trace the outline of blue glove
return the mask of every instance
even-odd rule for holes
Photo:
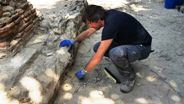
[[[83,69],[80,70],[75,73],[75,76],[80,80],[84,78],[86,74],[86,71]]]
[[[66,39],[62,41],[61,41],[59,46],[62,47],[69,47],[74,44],[74,40]]]

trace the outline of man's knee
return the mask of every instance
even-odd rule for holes
[[[130,69],[129,68],[130,64],[128,60],[127,55],[126,49],[125,49],[122,47],[116,47],[112,49],[111,49],[109,53],[109,56],[113,63],[118,67],[124,70]]]
[[[100,42],[98,42],[94,45],[93,50],[95,52],[97,52],[98,48],[99,48]]]
[[[127,51],[126,53],[125,49],[121,49],[117,47],[114,48],[109,51],[109,56],[111,59],[112,60],[117,60],[121,58],[127,58]]]

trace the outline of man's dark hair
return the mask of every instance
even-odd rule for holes
[[[89,5],[85,8],[82,18],[83,22],[87,23],[86,22],[88,21],[93,22],[97,22],[99,20],[104,20],[105,19],[106,11],[103,7],[95,5]]]

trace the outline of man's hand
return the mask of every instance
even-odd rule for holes
[[[75,73],[75,76],[80,80],[84,78],[86,74],[86,71],[83,69],[80,70]]]
[[[74,44],[74,40],[70,39],[66,39],[62,41],[61,41],[59,46],[62,47],[69,47]]]
[[[85,69],[87,72],[91,72],[96,66],[97,65],[100,63],[106,51],[107,49],[108,51],[109,46],[110,46],[113,40],[114,39],[107,39],[109,40],[105,40],[101,41],[100,45],[97,51],[90,60],[86,66]]]

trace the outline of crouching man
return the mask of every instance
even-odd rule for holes
[[[61,46],[68,46],[73,44],[76,42],[80,42],[92,35],[92,34],[98,30],[103,27],[101,38],[101,41],[96,43],[94,47],[95,54],[94,54],[85,67],[75,73],[76,77],[80,79],[84,78],[85,74],[90,73],[96,66],[96,65],[100,63],[103,57],[104,56],[109,57],[112,61],[113,63],[116,67],[116,69],[106,69],[107,71],[108,72],[120,82],[120,90],[125,93],[126,93],[130,92],[133,88],[135,83],[135,73],[130,63],[135,61],[144,59],[148,57],[151,51],[151,48],[152,38],[145,28],[132,16],[126,13],[115,10],[106,10],[100,6],[94,5],[90,5],[86,7],[86,8],[82,18],[83,18],[83,22],[89,26],[89,28],[81,33],[74,41],[72,40],[65,40],[60,43]]]

